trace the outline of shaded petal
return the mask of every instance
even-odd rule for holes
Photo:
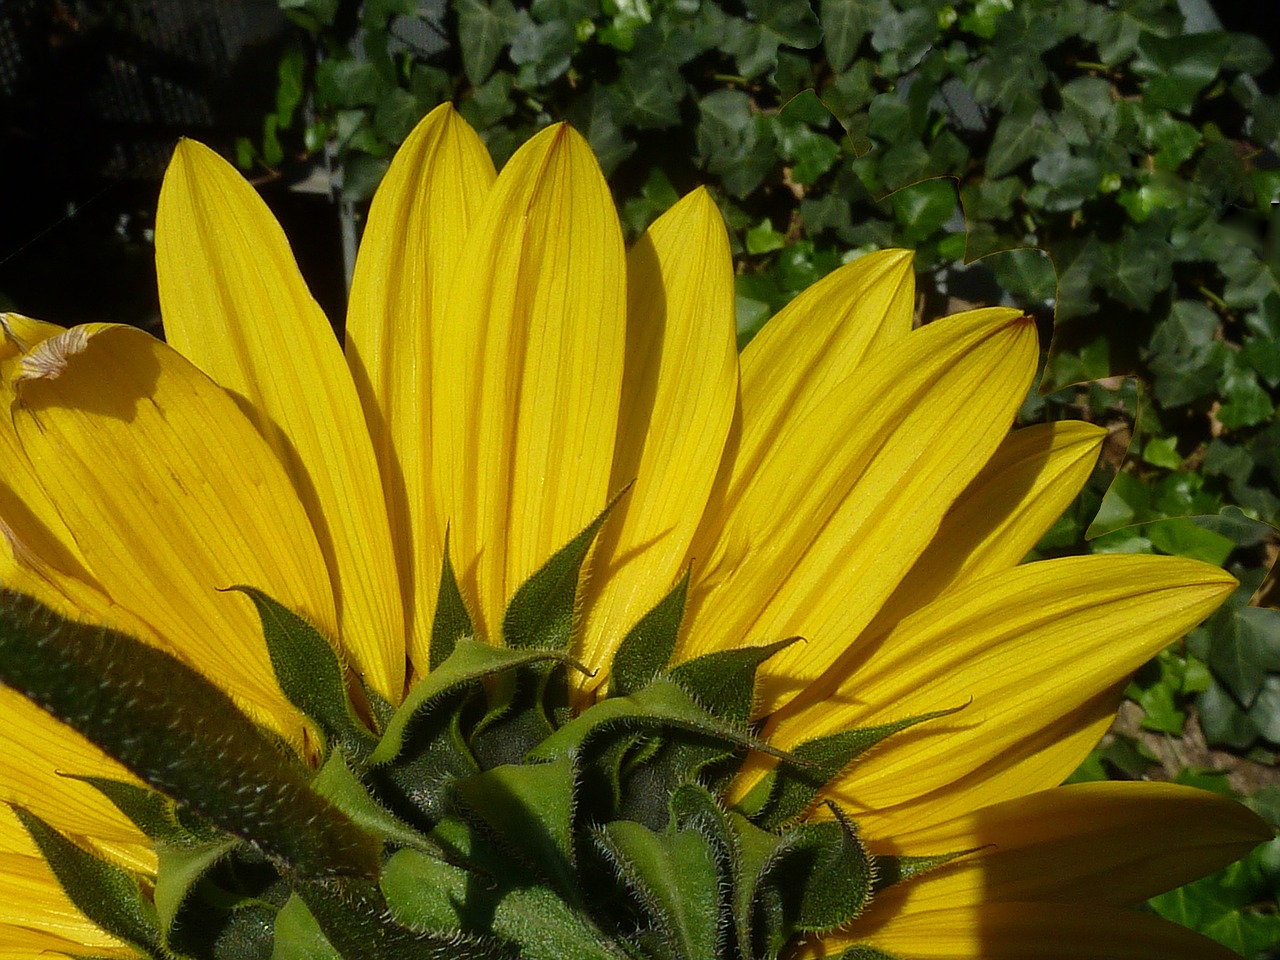
[[[112,854],[124,848],[133,852],[126,860],[154,867],[148,839],[96,789],[61,774],[97,776],[138,784],[136,777],[94,745],[8,687],[0,687],[0,802],[22,805],[63,832],[82,838]],[[0,849],[16,852],[35,851],[21,842],[19,821],[6,808],[0,820]]]
[[[44,372],[18,382],[13,417],[20,441],[95,580],[116,603],[148,622],[185,660],[289,737],[300,736],[298,714],[278,690],[252,603],[242,595],[218,592],[237,583],[256,586],[304,615],[332,635],[335,618],[324,563],[309,522],[280,463],[231,398],[169,347],[130,327],[76,328],[46,343],[58,351],[62,366],[33,365]]]
[[[495,176],[492,161],[479,137],[446,103],[431,112],[400,146],[373,199],[352,280],[346,323],[346,354],[379,462],[406,614],[409,654],[422,673],[426,671],[432,618],[439,582],[442,551],[429,480],[431,437],[431,332],[445,314],[448,289],[457,271],[466,237]]]
[[[387,514],[375,455],[352,379],[327,319],[308,293],[283,232],[257,194],[231,166],[206,147],[184,139],[176,149],[160,192],[156,232],[157,268],[162,314],[169,343],[242,401],[244,409],[284,465],[307,512],[326,561],[339,618],[341,642],[371,686],[393,702],[401,698],[405,670],[403,612]]]
[[[892,843],[894,853],[925,854],[981,848],[976,853],[909,882],[893,886],[876,899],[870,913],[886,917],[903,909],[922,910],[968,906],[995,900],[1096,903],[1117,906],[1134,904],[1227,866],[1273,835],[1273,831],[1257,816],[1237,801],[1204,791],[1166,783],[1103,783],[1060,787],[980,809]]]
[[[720,212],[705,190],[695,190],[658,219],[629,252],[626,358],[619,429],[610,485],[614,491],[635,480],[635,485],[604,530],[593,559],[579,658],[598,673],[582,682],[591,689],[606,681],[609,658],[625,633],[669,591],[685,563],[688,548],[716,478],[737,400],[737,355],[734,331],[734,283],[728,239]]]
[[[609,190],[586,141],[562,124],[535,135],[505,165],[467,241],[449,301],[448,319],[433,330],[433,461],[439,501],[438,522],[449,525],[454,564],[480,634],[496,641],[506,602],[523,581],[588,524],[607,502],[625,351],[625,262],[620,230]]]
[[[808,638],[772,658],[761,687],[762,712],[771,712],[824,672],[868,623],[930,541],[948,508],[985,464],[1006,434],[1034,373],[1037,344],[1034,324],[1015,310],[996,308],[955,315],[914,332],[895,348],[875,354],[783,434],[718,517],[699,534],[691,553],[707,561],[695,570],[683,656],[797,635]]]
[[[826,937],[821,942],[805,945],[794,955],[799,958],[837,957],[852,945],[863,942],[902,960],[1240,960],[1236,953],[1194,932],[1145,913],[1096,905],[1002,902],[939,910],[903,912],[873,929],[860,919],[848,933]]]
[[[953,716],[926,723],[894,737],[855,764],[829,788],[830,796],[866,823],[869,836],[884,836],[875,823],[893,815],[891,808],[955,784],[995,759],[1024,750],[1027,737],[1067,717],[1077,731],[1076,713],[1207,616],[1230,595],[1237,582],[1222,570],[1196,561],[1172,557],[1101,555],[1043,561],[996,574],[945,596],[901,623],[866,667],[849,677],[832,697],[766,728],[770,741],[783,748],[838,729],[866,727],[943,708],[968,705]]]

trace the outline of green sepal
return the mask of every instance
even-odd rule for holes
[[[223,831],[249,841],[302,876],[375,875],[380,845],[309,788],[305,769],[255,726],[224,693],[177,659],[122,633],[63,619],[30,597],[0,590],[0,679],[93,742],[151,786],[175,799]]]
[[[249,586],[238,585],[228,589],[244,593],[253,603],[261,621],[264,639],[278,684],[288,700],[316,724],[328,745],[335,742],[354,758],[366,758],[377,740],[356,714],[351,703],[346,683],[346,669],[336,650],[313,625],[260,590]]]
[[[414,685],[407,698],[388,723],[381,739],[370,758],[370,763],[375,766],[387,763],[398,756],[403,746],[407,727],[419,716],[451,693],[485,678],[541,661],[553,660],[569,664],[576,663],[563,652],[551,650],[512,650],[475,641],[462,639],[457,641],[453,651],[444,662]]]
[[[783,905],[783,914],[786,920],[778,941],[769,945],[776,950],[796,932],[818,932],[831,930],[855,919],[872,899],[873,873],[870,857],[856,833],[856,827],[840,810],[831,805],[835,820],[800,824],[787,831],[764,869],[764,882],[777,891]]]
[[[869,728],[840,731],[799,744],[790,751],[790,757],[803,762],[804,767],[785,762],[772,770],[753,787],[738,805],[738,809],[767,830],[777,830],[786,824],[799,818],[813,803],[819,791],[857,757],[892,735],[924,722],[955,713],[960,707],[928,713]]]
[[[717,946],[722,938],[720,892],[722,879],[716,855],[706,837],[695,830],[669,828],[659,833],[631,820],[616,820],[593,830],[599,850],[637,897],[665,943],[670,956],[679,960],[715,960]]]
[[[153,842],[183,849],[195,849],[225,839],[226,834],[190,812],[182,809],[172,799],[146,787],[106,778],[67,774],[68,778],[77,780],[92,786],[102,794]]]
[[[271,960],[344,960],[325,937],[318,923],[301,898],[295,894],[291,896],[278,913],[276,918]]]
[[[449,532],[447,528],[444,540],[442,569],[429,647],[429,670],[434,671],[451,656],[459,640],[475,638],[472,619],[457,583],[456,574],[450,558],[449,543]]]
[[[417,828],[428,830],[447,813],[449,792],[453,781],[479,772],[481,767],[469,745],[463,726],[463,716],[475,694],[464,688],[432,703],[431,709],[419,714],[410,728],[399,755],[391,762],[371,769],[368,774],[374,789],[390,809]]]
[[[569,650],[572,643],[574,621],[577,609],[577,596],[582,566],[605,520],[621,498],[630,488],[630,484],[613,498],[591,523],[559,550],[517,589],[505,611],[502,626],[503,646],[515,649]]]
[[[137,879],[127,871],[84,850],[66,838],[40,818],[19,806],[11,805],[71,902],[93,923],[107,933],[131,945],[154,960],[166,960],[170,955],[165,947],[155,907],[144,894]]]
[[[736,725],[743,726],[749,721],[755,697],[755,678],[759,666],[775,654],[797,642],[800,638],[794,637],[760,646],[716,651],[679,664],[667,672],[667,676],[688,691],[707,711]]]
[[[686,604],[691,571],[687,568],[672,590],[635,624],[623,639],[614,655],[610,670],[608,693],[610,697],[624,696],[636,692],[654,679],[666,668],[675,649]]]
[[[295,887],[324,937],[343,960],[430,960],[493,960],[504,955],[491,940],[452,933],[437,934],[411,930],[396,922],[391,916],[381,890],[371,880],[344,879],[306,880]]]
[[[157,848],[158,867],[153,899],[161,928],[165,933],[166,941],[170,938],[174,924],[182,905],[203,876],[242,843],[233,837],[196,848],[161,845]]]
[[[860,944],[852,946],[840,954],[838,960],[901,960],[898,956],[865,944]]]
[[[503,846],[539,875],[554,885],[564,899],[575,906],[582,901],[575,875],[576,854],[573,845],[573,827],[577,773],[572,757],[561,757],[550,762],[525,765],[505,765],[453,782],[453,799],[467,819],[482,826]]]
[[[758,887],[781,839],[777,834],[759,828],[748,819],[733,811],[728,811],[726,816],[735,840],[735,856],[733,898],[732,908],[737,939],[743,960],[755,960],[756,954],[754,947],[755,931],[758,925],[767,928],[780,928],[783,920],[779,903],[774,917],[768,916],[770,903],[757,896]],[[757,913],[762,917],[763,923],[757,923]]]
[[[674,728],[745,748],[758,750],[773,756],[785,756],[780,751],[709,713],[679,684],[660,677],[635,694],[602,700],[566,724],[528,753],[529,758],[535,760],[553,760],[581,751],[588,740],[613,728],[653,727],[662,730]]]
[[[510,864],[482,838],[468,831],[462,856],[481,870],[481,876],[417,851],[400,850],[389,859],[380,881],[394,919],[409,928],[427,930],[460,927],[464,930],[488,929],[517,948],[520,960],[619,960],[624,956],[582,912],[571,907],[548,887],[511,874]]]
[[[428,851],[437,849],[426,836],[405,823],[378,803],[339,753],[333,753],[312,780],[313,789],[332,803],[364,831],[387,842]]]
[[[982,848],[978,847],[945,854],[925,856],[872,856],[873,872],[875,878],[874,889],[877,894],[895,883],[903,882],[926,874],[958,859],[977,852]]]

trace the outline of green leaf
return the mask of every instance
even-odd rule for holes
[[[471,617],[458,585],[449,550],[449,534],[446,529],[443,552],[441,579],[437,594],[437,603],[433,621],[429,655],[429,666],[431,671],[437,670],[453,653],[458,642],[465,639],[470,640],[475,636]]]
[[[1220,389],[1224,400],[1217,413],[1218,420],[1226,427],[1233,429],[1256,425],[1270,418],[1276,410],[1268,394],[1257,381],[1256,375],[1248,369],[1234,369],[1224,375],[1220,383]]]
[[[344,960],[326,938],[302,899],[293,894],[277,914],[271,960]]]
[[[417,682],[389,722],[379,743],[370,758],[372,765],[388,763],[398,755],[404,745],[406,731],[411,723],[449,695],[482,679],[548,660],[572,662],[568,656],[558,651],[544,650],[513,650],[466,639],[459,639],[448,659]]]
[[[230,854],[239,845],[239,841],[229,838],[197,848],[184,848],[162,845],[157,849],[158,867],[153,896],[156,913],[167,938],[173,938],[175,921],[184,902],[207,872]]]
[[[620,820],[602,825],[593,832],[601,851],[640,901],[673,957],[682,960],[716,960],[716,947],[720,940],[720,877],[716,858],[707,840],[697,831],[672,829],[659,833],[632,821]]]
[[[887,11],[887,4],[882,0],[821,0],[819,7],[819,17],[823,31],[823,47],[828,63],[835,72],[845,71],[854,60],[864,37]]]
[[[1192,558],[1217,566],[1223,565],[1236,546],[1233,541],[1198,525],[1188,518],[1174,518],[1151,523],[1146,528],[1145,533],[1155,547],[1167,554]]]
[[[620,499],[631,488],[627,486],[610,501],[589,525],[558,551],[517,589],[504,614],[502,629],[502,641],[508,648],[519,649],[568,650],[572,643],[578,591],[582,566],[603,523]]]
[[[143,892],[137,879],[119,867],[86,852],[68,840],[37,816],[14,804],[10,804],[72,903],[99,928],[153,958],[167,958],[155,909]]]
[[[624,696],[638,691],[658,676],[666,667],[674,651],[686,603],[690,572],[687,567],[679,582],[657,605],[636,623],[623,639],[614,655],[610,670],[609,697]]]
[[[581,901],[574,870],[573,823],[577,775],[572,757],[564,756],[549,762],[500,766],[454,782],[453,791],[455,802],[469,819],[481,825],[529,868],[552,883],[564,898],[575,905]]]
[[[732,28],[724,37],[720,49],[735,57],[739,72],[747,78],[753,78],[774,67],[777,62],[778,48],[783,45],[807,49],[816,46],[822,38],[822,29],[807,0],[746,0],[745,4],[750,22],[732,21]]]
[[[895,192],[888,198],[893,206],[895,218],[901,227],[901,240],[906,245],[917,244],[933,235],[952,215],[956,208],[957,196],[955,181],[944,178],[936,178],[905,187]]]
[[[746,249],[749,254],[758,255],[775,251],[783,248],[786,244],[785,235],[773,229],[771,222],[766,218],[747,231],[745,238]]]
[[[555,892],[540,884],[524,885],[518,876],[512,876],[510,861],[486,854],[483,843],[471,838],[466,850],[459,852],[480,872],[468,871],[417,851],[400,850],[389,859],[380,881],[394,919],[415,929],[440,930],[459,924],[466,930],[491,929],[495,935],[520,944],[521,960],[619,960],[619,952],[605,941],[604,935],[579,911],[566,904]]]
[[[317,724],[324,737],[340,745],[354,758],[364,758],[372,749],[376,739],[357,716],[350,702],[345,680],[345,669],[336,651],[314,626],[261,591],[249,586],[239,585],[229,588],[247,595],[254,604],[262,625],[264,638],[277,682],[288,700]]]
[[[316,68],[316,97],[324,107],[342,109],[376,105],[386,91],[384,79],[373,63],[348,59],[329,59],[321,62]]]
[[[624,697],[611,697],[595,704],[557,730],[529,752],[529,760],[549,760],[565,758],[582,751],[589,740],[613,729],[635,730],[649,728],[682,730],[732,745],[759,750],[773,756],[781,756],[780,752],[709,713],[678,684],[669,679],[659,678],[635,693]]]
[[[525,11],[517,11],[518,24],[510,46],[509,55],[512,61],[521,68],[517,78],[518,85],[526,89],[545,86],[560,78],[568,71],[575,48],[575,35],[572,23],[560,20],[538,23],[531,19]]]
[[[492,4],[479,0],[452,0],[458,19],[458,38],[465,72],[470,83],[474,86],[482,85],[489,77],[504,47],[510,43],[520,23],[516,10],[509,0],[493,0]]]
[[[1057,148],[1049,119],[1042,109],[1020,109],[1001,118],[995,130],[987,157],[986,173],[989,177],[998,178],[1010,173],[1027,161],[1051,152]]]
[[[835,821],[800,824],[787,831],[764,869],[765,882],[780,894],[790,930],[812,932],[826,931],[842,925],[857,917],[870,901],[872,892],[872,870],[869,856],[857,836],[855,826],[837,808],[831,807]]]
[[[383,807],[371,796],[365,785],[353,772],[343,756],[336,753],[330,756],[312,781],[313,788],[346,814],[363,830],[387,842],[420,849],[435,849],[425,837]]]
[[[750,718],[751,709],[755,701],[755,679],[759,666],[780,651],[799,641],[798,636],[763,645],[715,651],[681,663],[670,669],[667,676],[693,696],[697,703],[713,715],[722,718],[737,727],[745,727]]]
[[[105,750],[152,787],[182,802],[219,828],[258,845],[267,855],[290,864],[301,876],[372,875],[377,869],[378,843],[310,789],[302,765],[284,754],[222,692],[190,668],[164,653],[123,634],[63,619],[28,597],[0,590],[0,679]]]
[[[739,810],[768,830],[776,830],[801,816],[812,803],[819,790],[861,754],[877,745],[888,737],[923,722],[956,713],[958,708],[920,715],[871,728],[841,731],[801,743],[791,751],[791,757],[803,765],[785,762],[771,771],[755,785],[739,805]]]
[[[490,939],[460,935],[454,932],[438,933],[414,931],[399,925],[391,917],[383,894],[373,882],[361,880],[341,882],[313,880],[297,884],[295,888],[323,936],[336,950],[342,960],[368,960],[371,944],[376,945],[378,960],[493,960],[510,955]]]

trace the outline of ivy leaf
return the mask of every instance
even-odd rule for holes
[[[754,78],[773,68],[777,64],[778,48],[783,45],[807,49],[816,46],[822,38],[822,29],[807,0],[745,0],[749,22],[732,21],[732,28],[724,37],[721,47],[727,53],[735,57],[739,71],[744,77]]]
[[[1012,172],[1023,163],[1061,148],[1057,136],[1053,133],[1050,121],[1044,110],[1021,108],[1002,117],[995,129],[987,157],[986,172],[989,177],[1001,177]]]
[[[822,0],[819,9],[819,17],[823,31],[823,48],[831,68],[837,72],[844,72],[854,60],[864,37],[869,31],[888,11],[888,3],[883,0]]]
[[[504,47],[510,43],[521,23],[516,10],[509,0],[492,0],[491,4],[480,0],[453,0],[453,5],[458,17],[458,35],[464,69],[471,84],[478,87],[488,79]]]

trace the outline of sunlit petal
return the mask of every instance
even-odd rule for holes
[[[447,310],[447,293],[459,266],[465,239],[496,174],[488,154],[476,133],[446,103],[430,113],[401,145],[373,200],[355,266],[347,311],[346,354],[378,457],[405,606],[410,658],[425,672],[432,617],[438,587],[442,551],[429,480],[431,461],[431,335]]]
[[[776,709],[829,667],[870,620],[928,544],[950,506],[988,460],[1006,434],[1035,369],[1035,327],[1015,310],[992,309],[957,315],[911,333],[898,348],[873,356],[772,443],[768,454],[715,521],[716,535],[705,543],[701,531],[692,553],[703,560],[696,567],[683,655],[800,635],[807,639],[775,656],[761,690],[761,712]]]
[[[584,139],[564,125],[535,135],[504,167],[468,238],[451,292],[448,317],[433,332],[433,457],[439,500],[438,522],[449,524],[454,563],[483,635],[496,641],[505,603],[524,580],[589,523],[607,502],[625,354],[625,262],[620,230],[608,188]]]
[[[1234,578],[1217,568],[1183,558],[1103,555],[1040,562],[993,575],[948,595],[901,623],[866,667],[851,675],[827,701],[796,713],[767,733],[782,748],[842,727],[865,727],[950,707],[965,707],[959,713],[915,727],[854,764],[830,789],[831,796],[871,824],[896,806],[958,781],[991,760],[1016,750],[1036,731],[1074,713],[1208,615],[1235,588]]]
[[[404,670],[403,609],[378,465],[352,379],[329,323],[304,285],[283,232],[249,183],[214,152],[192,141],[182,141],[175,151],[162,188],[157,215],[157,269],[166,337],[172,346],[242,400],[241,405],[284,465],[312,524],[329,569],[342,643],[373,688],[395,702],[402,693]]]
[[[680,574],[692,537],[716,477],[737,400],[737,358],[733,332],[734,290],[728,241],[721,215],[705,190],[692,193],[655,222],[629,253],[626,366],[611,488],[617,490],[634,481],[634,487],[605,528],[594,558],[580,656],[597,673],[583,682],[592,688],[605,681],[610,655],[630,627],[660,600]]]
[[[311,526],[278,460],[229,396],[167,346],[130,327],[92,329],[76,328],[45,344],[56,346],[57,362],[32,362],[18,386],[13,418],[21,444],[95,578],[115,602],[150,622],[191,664],[284,731],[297,735],[297,716],[276,685],[255,611],[246,597],[219,591],[241,583],[260,588],[332,633],[335,621],[328,579]],[[111,369],[112,379],[104,383],[100,370]]]

